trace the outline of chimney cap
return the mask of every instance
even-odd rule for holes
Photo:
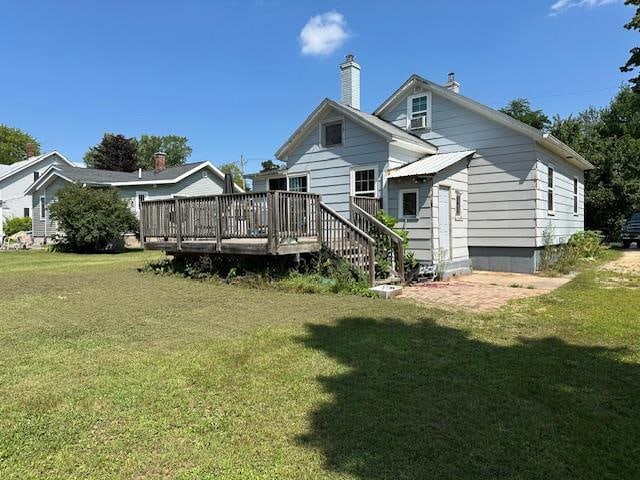
[[[448,81],[451,82],[455,80],[455,72],[449,72],[448,75]]]

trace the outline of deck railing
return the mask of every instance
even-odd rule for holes
[[[351,222],[370,236],[377,240],[377,246],[378,255],[384,255],[389,263],[391,270],[391,277],[396,277],[402,282],[404,282],[404,250],[403,239],[395,232],[356,204],[352,202],[351,207]]]
[[[316,237],[320,242],[320,229],[319,218],[320,198],[318,194],[275,191],[239,194],[224,194],[220,195],[143,201],[141,205],[140,225],[143,244],[153,240],[175,241],[179,251],[183,241],[211,240],[215,241],[219,250],[222,239],[266,238],[271,252],[275,253],[279,244],[294,241],[301,237]]]
[[[350,196],[350,203],[357,206],[369,214],[375,216],[382,207],[382,199],[376,197]]]
[[[351,268],[369,280],[372,286],[375,282],[375,241],[361,229],[355,226],[323,203],[320,204],[322,232],[322,245],[335,255],[348,263]]]

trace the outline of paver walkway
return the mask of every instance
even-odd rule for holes
[[[426,283],[404,287],[402,294],[395,298],[411,300],[423,304],[447,308],[457,308],[479,310],[491,310],[501,307],[511,300],[530,297],[545,294],[565,284],[571,280],[570,276],[552,278],[526,274],[476,271],[473,274],[454,278],[446,282]]]

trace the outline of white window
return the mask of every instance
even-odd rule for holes
[[[547,190],[547,194],[548,212],[553,213],[554,211],[554,168],[551,166],[548,167]]]
[[[40,196],[39,202],[40,212],[40,217],[41,219],[45,219],[46,213],[46,209],[45,198],[44,196]]]
[[[574,178],[573,195],[573,211],[574,215],[578,215],[578,195],[579,183],[578,178]]]
[[[342,146],[343,140],[343,122],[339,120],[322,124],[321,129],[321,143],[324,148],[338,147]]]
[[[414,130],[426,129],[431,127],[431,92],[425,92],[415,95],[409,96],[407,102],[407,129]]]
[[[352,182],[351,191],[356,196],[377,197],[377,169],[370,167],[361,167],[352,170]]]
[[[462,192],[456,190],[455,195],[455,218],[458,220],[462,219]]]
[[[292,176],[288,177],[288,190],[292,192],[308,192],[308,175],[299,175],[297,176]]]
[[[417,218],[418,212],[418,189],[407,189],[403,190],[400,190],[398,203],[399,207],[399,218]]]
[[[148,195],[148,192],[137,191],[136,193],[135,208],[136,212],[139,214],[141,210],[141,206],[143,201],[145,200]]]

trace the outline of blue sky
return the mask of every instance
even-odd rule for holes
[[[260,159],[272,158],[274,152],[324,97],[338,98],[338,65],[347,53],[354,53],[362,68],[362,109],[371,111],[414,72],[434,81],[445,82],[447,72],[454,71],[464,94],[496,108],[516,97],[526,97],[550,115],[576,113],[589,105],[604,106],[627,76],[618,71],[640,38],[622,28],[634,11],[617,0],[438,1],[408,2],[313,2],[265,0],[242,2],[174,1],[0,1],[0,57],[3,63],[0,78],[0,122],[29,131],[41,141],[44,150],[59,149],[75,162],[108,131],[131,136],[172,133],[187,136],[194,151],[190,161],[209,160],[218,164],[238,159],[241,154],[250,160],[246,171],[258,170]]]

